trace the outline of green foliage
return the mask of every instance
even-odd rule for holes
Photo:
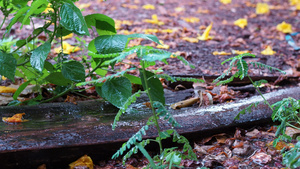
[[[293,148],[292,148],[288,151],[283,153],[283,156],[282,163],[287,166],[286,167],[294,169],[295,168],[299,168],[300,166],[300,142],[298,139],[298,141]]]

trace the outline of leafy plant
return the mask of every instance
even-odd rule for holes
[[[151,168],[162,168],[166,167],[179,166],[182,159],[186,158],[197,159],[187,139],[177,133],[175,129],[169,129],[162,132],[159,124],[161,120],[165,120],[170,123],[172,127],[178,127],[180,126],[165,107],[165,101],[163,87],[159,79],[163,77],[169,78],[173,81],[179,80],[200,81],[195,79],[188,78],[184,79],[176,78],[166,75],[159,75],[146,69],[150,66],[155,65],[158,61],[167,63],[167,59],[172,55],[172,53],[147,46],[140,46],[128,47],[129,40],[140,38],[161,44],[156,36],[143,34],[121,35],[116,34],[115,24],[113,19],[103,14],[94,14],[83,16],[80,10],[74,4],[75,0],[34,0],[29,3],[29,0],[22,1],[18,0],[4,0],[0,2],[0,9],[5,17],[1,24],[0,29],[4,25],[5,21],[10,14],[14,16],[6,27],[6,31],[2,38],[5,39],[9,34],[13,26],[18,22],[22,24],[20,28],[22,29],[24,25],[33,25],[33,32],[28,38],[19,40],[13,40],[10,44],[5,41],[1,41],[0,45],[0,74],[14,81],[15,77],[20,77],[26,80],[17,90],[12,98],[16,99],[8,105],[17,105],[22,103],[17,100],[18,95],[30,84],[34,84],[39,87],[50,83],[56,85],[52,98],[44,99],[41,90],[37,97],[28,101],[22,102],[24,104],[37,104],[52,101],[70,92],[74,92],[78,91],[77,87],[83,85],[94,85],[99,95],[120,109],[118,111],[113,126],[114,130],[121,115],[125,113],[129,105],[135,102],[141,93],[146,93],[149,98],[151,106],[152,114],[147,123],[117,151],[113,158],[124,155],[123,159],[124,161],[139,150],[148,158]],[[79,36],[90,36],[89,28],[91,31],[96,30],[93,34],[99,34],[86,47],[88,56],[82,55],[82,61],[73,60],[64,50],[65,43],[62,37],[73,33]],[[122,63],[127,56],[136,53],[140,63],[140,68],[135,66],[122,72],[116,67],[116,63]],[[172,137],[173,135],[173,141],[179,143],[183,143],[183,151],[178,151],[173,148],[163,149],[162,140]],[[152,141],[158,143],[160,152],[157,156],[151,157],[144,147]],[[155,139],[149,139],[143,140],[143,135],[146,135],[149,126],[153,126],[157,129],[158,135]],[[54,62],[48,61],[51,48],[56,42],[60,42],[61,50],[57,55],[51,58]],[[132,83],[139,84],[143,86],[144,91],[138,91],[132,95]],[[140,76],[138,77],[128,74],[130,70],[135,70],[139,72]],[[40,22],[44,22],[44,26],[36,28],[34,23],[37,19]],[[185,64],[194,67],[181,56],[175,56]],[[41,34],[47,38],[43,40],[37,39]],[[84,45],[83,38],[76,38]],[[92,81],[85,81],[86,77],[91,77]],[[109,71],[111,75],[106,75]],[[87,74],[84,70],[88,70]]]

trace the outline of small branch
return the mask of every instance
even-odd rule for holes
[[[72,90],[74,89],[74,84],[72,84],[68,89],[51,98],[40,102],[41,103],[45,103],[55,100],[55,99],[60,97],[66,94]]]

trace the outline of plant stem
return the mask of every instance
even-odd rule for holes
[[[66,90],[51,98],[40,102],[40,103],[44,103],[49,102],[55,100],[55,99],[60,97],[64,95],[74,89],[75,85],[74,84],[70,84],[72,85]]]
[[[263,98],[265,102],[269,107],[273,112],[273,109],[269,102],[267,101],[259,89],[254,83],[250,76],[248,74],[247,76],[253,85],[259,93],[262,98]]]
[[[94,69],[87,74],[86,77],[90,77],[88,76],[92,75],[92,73],[96,71],[101,65],[103,63],[102,60],[100,61],[99,62]]]
[[[158,134],[161,132],[160,127],[158,121],[158,120],[155,109],[154,110],[153,102],[152,98],[149,92],[149,87],[147,78],[146,73],[145,67],[145,63],[143,62],[146,62],[142,60],[141,62],[143,77],[142,81],[143,79],[146,88],[145,90],[149,98],[151,106],[152,111],[154,118],[154,122],[158,132]],[[159,140],[158,141],[158,142],[160,150],[160,154],[162,154],[163,151],[161,139],[158,135]]]

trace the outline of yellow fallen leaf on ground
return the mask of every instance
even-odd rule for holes
[[[145,4],[147,5],[144,5],[141,7],[147,10],[154,10],[155,8],[155,6],[150,4]]]
[[[243,29],[245,28],[246,25],[247,27],[247,19],[244,19],[243,18],[236,20],[234,23],[234,25],[238,26]]]
[[[73,37],[73,33],[71,33],[67,35],[62,37],[62,40],[69,39]]]
[[[285,33],[292,33],[292,25],[287,23],[284,21],[283,22],[277,25],[276,28],[278,31]]]
[[[43,12],[43,13],[47,13],[46,14],[50,12],[54,12],[54,9],[52,8],[51,7],[52,4],[50,3],[48,3],[47,7]]]
[[[77,52],[77,51],[81,50],[81,48],[76,46],[76,47],[69,44],[70,43],[64,42],[63,43],[63,53],[65,54],[69,54],[73,52]],[[54,50],[56,53],[60,53],[62,49],[61,46],[57,48],[54,48]]]
[[[200,21],[200,19],[196,17],[188,17],[184,18],[181,18],[187,22],[194,23],[196,23]]]
[[[21,117],[24,117],[22,116],[26,114],[24,113],[19,113],[17,114],[16,114],[11,117],[2,117],[2,121],[4,122],[11,123],[16,123],[25,122],[29,120],[25,120]]]
[[[199,40],[196,38],[186,37],[185,37],[181,38],[181,39],[191,43],[198,43]]]
[[[276,54],[276,51],[273,51],[271,46],[267,46],[266,49],[261,52],[262,55],[271,55]]]
[[[300,3],[300,0],[289,0],[291,6],[292,5],[298,5],[296,4]]]
[[[269,5],[266,3],[257,3],[256,8],[256,14],[265,14],[269,13]]]
[[[7,80],[7,78],[3,76],[0,78],[3,80]]]
[[[185,9],[186,8],[180,7],[176,7],[175,10],[177,12],[183,12]]]
[[[82,4],[78,5],[78,8],[81,9],[87,8],[91,6],[91,3],[80,3]]]
[[[209,36],[210,31],[212,28],[212,24],[214,23],[212,23],[207,27],[202,35],[197,37],[199,40],[203,41],[212,39],[214,37]]]
[[[160,49],[168,49],[171,47],[169,45],[163,44],[165,43],[161,40],[158,41],[163,45],[158,44],[156,47]]]
[[[232,51],[233,54],[238,54],[239,55],[240,54],[251,53],[251,51],[245,50],[246,51],[233,50]]]
[[[88,167],[89,169],[93,169],[93,166],[94,168],[93,162],[92,160],[89,156],[85,155],[83,156],[74,162],[73,162],[70,164],[69,165],[70,169],[75,169],[73,168],[81,166],[84,167]]]
[[[3,86],[0,86],[0,93],[15,93],[17,89],[15,88]]]
[[[137,5],[125,4],[120,5],[125,8],[134,9],[138,9],[138,6]]]
[[[230,55],[232,54],[224,51],[218,52],[219,51],[215,51],[211,54],[216,55]]]
[[[158,15],[154,14],[152,15],[152,19],[145,19],[142,21],[149,23],[159,25],[164,25],[164,22],[158,20],[157,16]]]
[[[226,4],[230,4],[231,2],[231,0],[220,0],[221,3]]]

